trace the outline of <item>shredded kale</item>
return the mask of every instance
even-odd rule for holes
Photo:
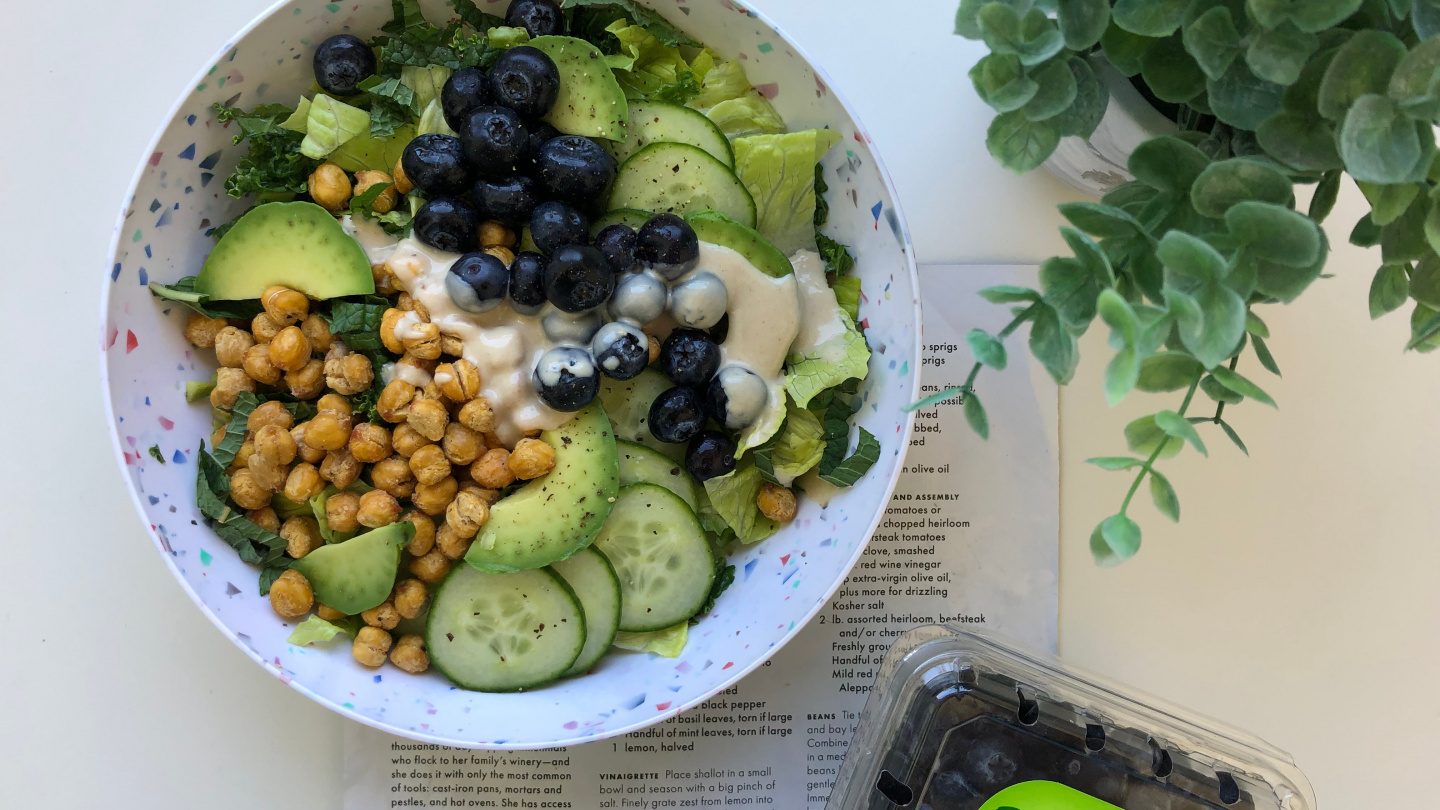
[[[505,20],[498,16],[482,11],[473,0],[449,0],[449,4],[457,17],[476,30],[482,32],[494,27],[505,25]]]
[[[842,277],[847,275],[854,269],[855,261],[848,248],[825,235],[817,231],[816,240],[819,251],[827,269],[827,273],[833,277]]]
[[[166,463],[163,453],[158,445],[153,445],[148,448],[148,452],[150,456],[162,465]]]
[[[271,195],[288,198],[306,191],[308,177],[319,162],[301,154],[299,148],[304,135],[279,126],[294,110],[278,104],[263,105],[250,111],[217,103],[212,108],[219,123],[235,123],[239,130],[233,139],[235,143],[248,142],[249,150],[226,180],[225,189],[230,196],[239,197],[252,193]]]
[[[736,566],[729,564],[722,564],[717,568],[717,572],[710,591],[705,602],[690,622],[696,623],[703,617],[712,611],[718,598],[735,582]]]
[[[661,15],[634,0],[562,0],[562,9],[573,12],[572,32],[577,34],[588,33],[594,36],[597,20],[604,19],[604,23],[597,27],[602,33],[605,25],[621,17],[627,18],[644,28],[662,44],[670,47],[681,46],[699,47],[699,43],[672,25]],[[602,40],[584,36],[598,45]]]
[[[824,178],[823,164],[817,163],[815,167],[815,195],[816,205],[814,215],[814,225],[817,230],[827,223],[829,214],[829,205],[824,195],[828,192],[829,188]]]
[[[195,289],[196,276],[186,276],[169,285],[152,282],[147,285],[150,292],[158,298],[175,302],[207,317],[229,319],[250,319],[262,309],[258,301],[231,301],[211,302],[206,294],[199,292]]]
[[[454,69],[481,65],[493,57],[483,32],[472,30],[462,21],[458,20],[440,28],[425,20],[415,0],[392,0],[393,19],[382,28],[384,35],[375,39],[372,44],[378,48],[377,71],[380,76],[398,76],[400,68],[407,65],[421,67],[440,65]]]

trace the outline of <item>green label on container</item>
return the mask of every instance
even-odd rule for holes
[[[979,810],[1123,810],[1118,807],[1054,782],[1035,780],[1014,785],[998,793],[983,805]]]

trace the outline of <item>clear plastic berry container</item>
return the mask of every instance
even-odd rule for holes
[[[901,635],[884,660],[826,810],[1114,810],[1314,810],[1311,786],[1289,756],[1262,741],[1124,687],[954,627],[928,626]]]

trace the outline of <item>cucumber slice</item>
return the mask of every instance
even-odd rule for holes
[[[294,561],[291,567],[303,574],[310,583],[317,601],[348,615],[358,614],[384,602],[393,588],[400,561],[400,552],[413,535],[414,525],[406,521],[375,529],[342,542],[323,546]]]
[[[614,224],[624,224],[636,230],[645,224],[652,216],[649,212],[632,209],[616,209],[608,212],[597,219],[591,225],[591,232],[592,236],[607,226]]]
[[[756,222],[756,208],[753,198],[730,168],[702,149],[688,144],[652,143],[630,156],[620,167],[610,197],[610,209],[629,208],[657,212],[685,213],[704,210],[716,210],[734,220],[753,228]]]
[[[620,619],[621,597],[619,580],[610,562],[598,549],[589,546],[569,558],[551,565],[552,570],[563,578],[579,598],[586,622],[586,639],[581,653],[565,674],[574,675],[588,672],[599,660],[614,641]]]
[[[619,457],[619,482],[622,487],[637,483],[648,483],[662,486],[678,496],[694,511],[698,511],[698,501],[695,482],[680,462],[652,448],[626,441],[617,441],[617,450]]]
[[[666,488],[653,484],[636,484],[623,488],[607,522],[594,543],[611,562],[621,583],[621,631],[656,631],[692,617],[704,606],[717,572],[709,544],[696,517],[684,501]]]
[[[653,369],[647,369],[629,381],[618,381],[603,375],[598,396],[614,428],[614,434],[617,439],[640,444],[659,451],[663,454],[677,460],[683,460],[685,445],[664,442],[656,438],[649,429],[648,420],[650,406],[659,395],[674,385],[663,374]]]
[[[558,574],[543,568],[507,574],[484,573],[468,565],[457,565],[437,589],[425,628],[426,648],[435,667],[461,688],[489,692],[523,691],[552,681],[565,674],[585,646],[586,622],[581,604],[569,585]]]
[[[733,150],[725,133],[705,115],[696,110],[683,106],[660,102],[632,102],[629,108],[629,126],[626,140],[614,145],[613,151],[617,160],[622,162],[639,150],[652,143],[666,142],[692,145],[705,151],[727,166],[733,168],[735,164]]]

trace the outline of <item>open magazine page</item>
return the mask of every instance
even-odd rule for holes
[[[535,808],[595,808],[820,807],[827,799],[879,662],[895,637],[919,623],[955,622],[976,630],[997,632],[1035,648],[1054,651],[1057,632],[1058,568],[1058,390],[1022,349],[1015,349],[1005,372],[986,370],[976,385],[993,425],[988,443],[970,432],[958,403],[946,403],[921,413],[898,490],[866,553],[825,610],[766,665],[702,706],[644,731],[580,746],[514,753],[450,749],[396,738],[352,723],[346,728],[344,810],[386,810],[403,807]],[[974,362],[964,336],[973,327],[997,330],[1009,314],[977,297],[978,289],[996,284],[1036,284],[1034,268],[930,266],[921,270],[925,350],[922,382],[931,392],[962,383]]]

